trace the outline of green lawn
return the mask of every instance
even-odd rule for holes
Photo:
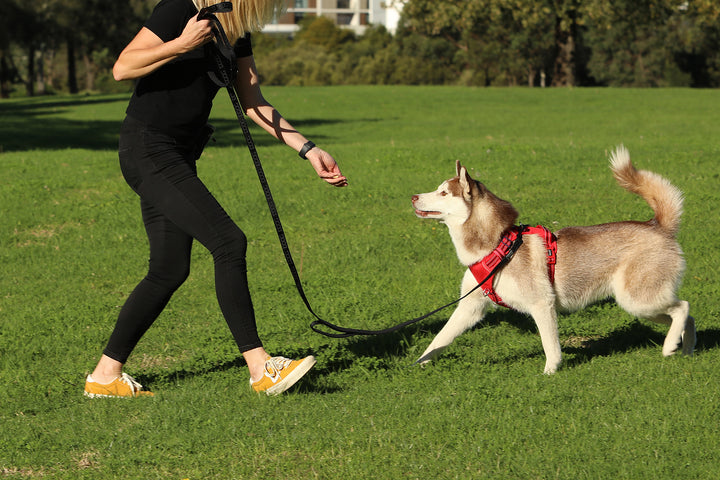
[[[720,91],[673,89],[482,89],[443,87],[266,87],[266,95],[304,134],[335,156],[351,185],[344,189],[329,188],[294,152],[254,128],[256,143],[310,302],[322,318],[354,328],[383,328],[424,313],[457,298],[462,271],[444,225],[414,217],[410,195],[428,191],[453,174],[458,159],[496,194],[512,202],[521,213],[519,221],[551,227],[651,217],[646,203],[616,186],[608,168],[608,151],[623,142],[638,167],[661,173],[685,192],[685,212],[679,237],[688,265],[680,296],[689,301],[699,329],[695,357],[661,357],[665,328],[633,318],[609,301],[559,319],[565,364],[555,376],[543,376],[544,355],[532,320],[508,310],[497,310],[481,325],[457,339],[438,360],[424,368],[412,365],[453,311],[449,308],[414,326],[382,337],[332,340],[311,332],[311,319],[291,282],[255,172],[228,99],[220,91],[211,121],[219,129],[199,164],[200,175],[249,237],[249,276],[260,332],[269,352],[291,356],[314,353],[319,363],[305,381],[283,397],[269,398],[251,393],[246,369],[215,302],[211,256],[196,244],[191,276],[138,346],[125,369],[157,393],[153,399],[97,401],[82,397],[84,377],[99,358],[120,306],[147,268],[147,247],[136,197],[123,181],[117,163],[117,134],[127,96],[53,97],[0,101],[0,478],[123,479],[624,479],[717,478],[719,412],[717,370],[720,354],[719,259]]]

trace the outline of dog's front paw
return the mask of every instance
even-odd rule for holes
[[[426,366],[430,363],[431,360],[428,358],[421,357],[413,364],[424,368]]]
[[[442,349],[443,348],[432,348],[432,345],[426,349],[420,357],[416,360],[415,365],[425,366],[434,358],[435,358]]]
[[[556,373],[559,367],[561,362],[551,362],[547,361],[545,366],[543,374],[548,375],[550,375]]]

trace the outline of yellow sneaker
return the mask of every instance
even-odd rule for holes
[[[270,358],[265,362],[264,374],[262,378],[254,383],[250,378],[250,386],[257,392],[264,392],[268,395],[276,395],[282,393],[293,385],[315,365],[316,361],[312,355],[300,360],[293,360],[279,356]]]
[[[122,373],[121,377],[117,378],[109,384],[101,384],[94,381],[90,375],[87,377],[84,391],[84,395],[90,398],[127,398],[144,396],[151,397],[155,395],[151,392],[142,389],[144,387],[128,374]]]

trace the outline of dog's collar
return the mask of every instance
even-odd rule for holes
[[[493,286],[495,275],[513,256],[522,243],[522,236],[530,234],[541,235],[546,246],[549,278],[551,283],[554,283],[554,276],[557,253],[557,240],[554,234],[544,227],[539,225],[535,227],[521,225],[511,227],[503,236],[498,246],[481,260],[473,264],[469,268],[481,287],[486,296],[498,305],[509,308],[495,291]]]

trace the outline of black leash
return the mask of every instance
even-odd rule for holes
[[[287,242],[285,234],[276,207],[253,140],[251,135],[233,82],[237,73],[237,65],[233,49],[229,42],[222,26],[214,13],[224,13],[232,11],[232,2],[221,2],[199,10],[198,19],[209,19],[214,25],[216,41],[211,44],[212,51],[221,79],[211,73],[210,78],[218,85],[227,89],[239,122],[264,193],[284,255],[299,294],[307,309],[317,319],[310,323],[310,328],[315,332],[331,338],[344,338],[360,335],[379,335],[393,332],[422,320],[462,300],[479,288],[484,281],[480,283],[460,298],[419,317],[414,318],[389,328],[377,330],[356,329],[338,326],[320,318],[313,310],[305,293]],[[517,239],[513,244],[509,255],[493,269],[487,278],[489,278],[507,263],[522,243],[522,236],[518,235]],[[333,333],[322,330],[321,326],[339,333]]]

